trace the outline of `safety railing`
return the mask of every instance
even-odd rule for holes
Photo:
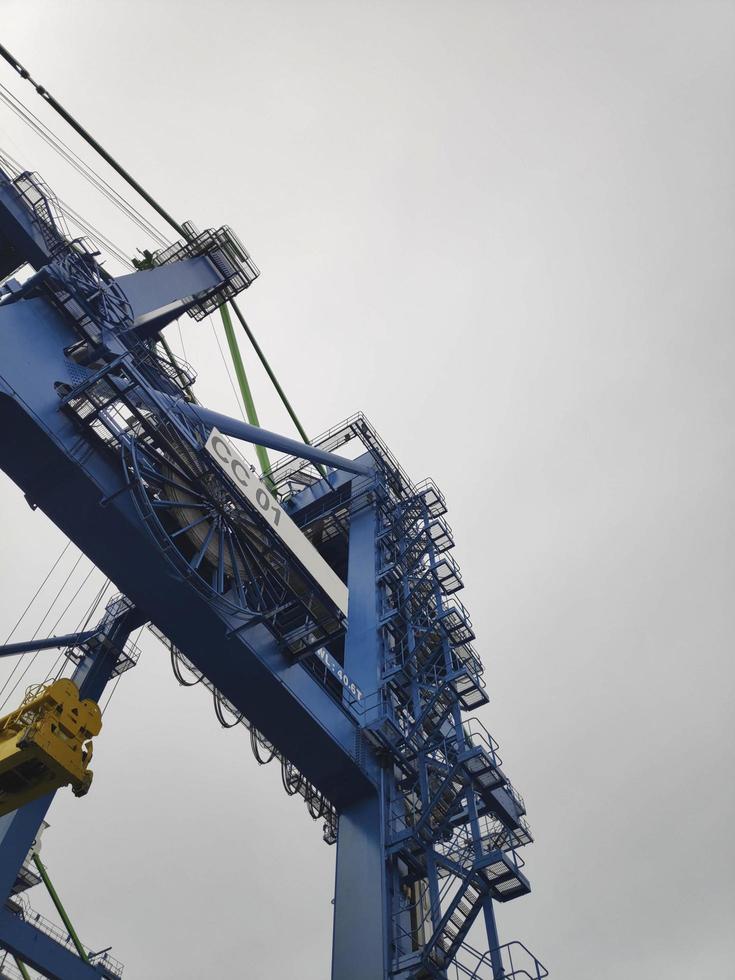
[[[526,805],[523,797],[515,788],[509,780],[506,780],[505,787],[504,787],[513,800],[519,812],[522,814],[526,814]]]
[[[197,303],[189,308],[188,313],[197,320],[202,319],[222,304],[250,286],[259,275],[259,271],[243,244],[228,226],[197,232],[191,223],[187,223],[190,236],[186,241],[178,241],[153,253],[152,261],[155,266],[163,266],[186,259],[206,255],[223,279],[218,286],[197,297]]]
[[[159,347],[151,348],[151,353],[156,365],[170,381],[179,387],[190,389],[196,383],[197,375],[193,367],[181,357]]]
[[[498,754],[499,746],[497,742],[478,718],[472,717],[462,723],[462,728],[468,747],[482,749],[492,760],[494,766],[498,768],[503,764]]]
[[[462,885],[462,880],[453,877],[443,878],[435,902],[431,902],[429,887],[426,881],[419,881],[415,900],[403,898],[393,915],[396,944],[396,948],[400,949],[408,944],[424,945],[417,940],[425,940],[434,930],[434,923],[440,921],[443,909],[449,906]]]
[[[459,954],[447,972],[447,980],[545,980],[549,973],[545,966],[520,941],[512,941],[494,950],[481,953],[466,943],[462,945]]]
[[[19,175],[12,181],[26,205],[32,213],[47,246],[52,253],[66,246],[70,237],[69,231],[55,196],[42,179],[37,173],[25,171]]]
[[[77,954],[73,939],[69,933],[62,929],[32,908],[23,895],[12,899],[6,903],[10,909],[27,923],[31,925],[65,948]],[[96,965],[103,966],[108,971],[118,977],[122,977],[124,966],[106,951],[101,953],[95,953],[85,946],[88,959]]]
[[[3,950],[0,954],[0,980],[25,980],[25,979],[16,965],[12,954]]]

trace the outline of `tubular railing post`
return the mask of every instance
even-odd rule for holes
[[[55,889],[50,880],[46,869],[37,852],[33,852],[33,860],[53,902],[64,924],[80,958],[89,964],[89,958],[67,914]]]

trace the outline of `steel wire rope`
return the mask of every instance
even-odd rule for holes
[[[108,708],[122,676],[121,672],[116,678],[106,702],[104,706],[101,710],[101,716],[103,717],[107,709]],[[146,624],[144,622],[141,626],[133,642],[134,646],[137,646],[140,640],[144,628]]]
[[[96,569],[96,565],[92,565],[81,584],[79,586],[74,594],[68,602],[61,614],[57,618],[51,630],[52,634],[56,629],[64,616],[91,576]]]
[[[146,234],[160,245],[164,246],[169,243],[163,234],[118,191],[101,176],[45,123],[29,109],[4,85],[0,82],[0,100],[19,118],[34,131],[80,175],[141,229]]]
[[[217,333],[215,325],[210,314],[207,318],[210,324],[228,379],[234,395],[237,407],[244,422],[246,419],[240,395],[239,395],[235,385]]]
[[[88,609],[87,613],[83,615],[74,631],[77,634],[86,631],[93,614],[99,605],[106,592],[111,584],[110,579],[106,579],[101,586]],[[67,660],[65,648],[59,655],[49,671],[49,676],[55,675],[55,679],[59,679],[67,663],[63,662],[57,671],[59,662]]]
[[[86,180],[110,202],[122,212],[125,217],[133,221],[146,236],[153,239],[161,247],[167,244],[160,235],[155,235],[115,198],[96,183],[93,177],[89,176],[81,165],[77,164],[64,150],[57,146],[51,138],[38,126],[24,116],[21,110],[12,105],[0,91],[0,100],[6,105],[24,122],[34,130],[41,139],[71,165],[74,170]]]
[[[30,84],[41,98],[90,146],[105,160],[112,169],[128,183],[158,215],[182,237],[187,238],[186,229],[153,198],[138,181],[115,160],[111,155],[51,94],[46,88],[38,83],[14,55],[0,43],[0,56],[25,80]],[[233,296],[230,303],[262,365],[305,444],[310,445],[310,441],[290,402]],[[326,472],[322,464],[315,462],[315,467],[322,477],[326,477]]]
[[[4,707],[21,682],[35,662],[42,651],[36,650],[20,675],[0,706],[0,709]],[[80,585],[69,601],[51,629],[52,634],[95,570],[96,566],[93,565],[90,569]],[[19,658],[18,664],[22,661],[26,654],[22,654]],[[82,556],[81,554],[76,564],[77,565]]]
[[[67,540],[66,544],[41,583],[37,588],[32,598],[23,611],[8,635],[3,644],[7,644],[12,637],[25,616],[35,601],[44,586],[70,546],[72,541]],[[0,694],[3,692],[0,689]]]
[[[67,584],[71,579],[83,556],[80,553],[66,579],[62,583],[48,608],[41,619],[32,636],[31,639],[35,639],[40,631]],[[1,696],[19,668],[26,654],[19,655],[10,674],[0,689],[0,696]],[[4,701],[0,704],[0,708],[4,707],[10,695],[7,695]],[[36,596],[39,592],[48,579],[48,575],[37,591]],[[69,541],[62,554],[66,551],[70,543]],[[53,567],[54,567],[58,564],[59,558]],[[25,614],[25,613],[21,615],[21,620]],[[14,691],[17,684],[13,687]],[[12,637],[12,631],[10,635]],[[31,604],[29,604],[29,609]],[[17,623],[15,628],[17,628]]]
[[[134,269],[133,264],[123,250],[86,219],[82,218],[73,208],[60,198],[56,198],[60,209],[65,216],[99,246],[105,249],[116,259],[128,269]],[[0,161],[13,176],[18,176],[22,171],[20,164],[5,150],[0,150]]]
[[[121,247],[116,244],[61,199],[57,199],[59,208],[69,221],[74,224],[101,249],[106,251],[129,271],[134,269],[133,263],[124,252]]]

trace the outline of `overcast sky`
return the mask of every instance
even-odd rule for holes
[[[728,977],[733,961],[733,408],[735,4],[712,2],[538,2],[117,2],[0,1],[3,42],[179,219],[234,226],[263,272],[242,303],[308,431],[314,434],[362,408],[415,479],[430,475],[444,488],[492,700],[481,719],[499,740],[506,770],[525,797],[538,842],[524,854],[535,892],[498,910],[502,938],[524,940],[561,980]],[[298,800],[285,798],[277,771],[257,768],[244,733],[221,731],[204,691],[178,689],[163,651],[145,636],[140,665],[121,680],[96,743],[94,787],[82,802],[62,792],[52,810],[43,855],[81,935],[98,948],[112,944],[130,979],[223,977],[324,979],[329,973],[334,855]],[[0,628],[8,632],[63,544],[59,534],[4,476],[0,480],[4,536]],[[1,145],[129,251],[149,244],[0,105]],[[237,411],[208,322],[181,324],[187,356],[200,370],[200,399],[221,411]],[[262,423],[291,434],[289,423],[248,354]],[[79,150],[37,97],[2,64],[0,79]],[[40,619],[39,605],[17,635],[30,635]],[[49,663],[40,658],[27,679],[41,680]]]

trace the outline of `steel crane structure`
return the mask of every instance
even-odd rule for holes
[[[164,345],[164,330],[185,314],[200,320],[251,285],[259,271],[229,227],[200,231],[185,223],[181,240],[150,254],[134,273],[113,278],[87,241],[70,237],[52,192],[35,173],[0,173],[0,464],[33,508],[41,509],[120,590],[97,626],[82,633],[1,647],[2,656],[55,645],[65,650],[80,703],[96,703],[109,681],[135,665],[138,656],[130,634],[146,623],[168,648],[174,662],[212,690],[221,718],[246,725],[259,760],[280,763],[287,793],[300,793],[336,851],[332,979],[363,980],[460,977],[469,980],[541,980],[548,972],[519,942],[500,942],[495,908],[530,891],[519,850],[532,841],[522,799],[501,766],[497,743],[471,712],[488,701],[470,618],[456,594],[463,588],[442,493],[431,481],[412,482],[365,416],[356,414],[307,445],[201,406],[194,394],[195,374]],[[14,714],[9,768],[0,770],[0,946],[43,976],[65,978],[118,977],[122,967],[107,954],[97,955],[43,924],[17,896],[34,881],[28,858],[56,788],[72,780],[32,741],[31,707],[52,695],[39,691]],[[261,480],[237,447],[244,442],[285,453]],[[467,942],[475,920],[484,923],[487,941],[479,951]],[[87,790],[86,768],[71,785]],[[16,976],[13,965],[2,963],[0,976]]]

